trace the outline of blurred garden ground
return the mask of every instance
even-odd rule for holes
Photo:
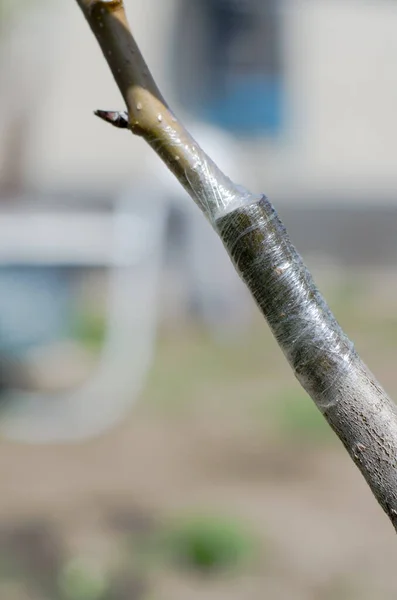
[[[126,600],[136,598],[214,598],[252,598],[334,600],[391,599],[396,597],[395,540],[393,531],[350,459],[293,377],[264,322],[257,316],[250,331],[233,343],[221,344],[192,323],[179,329],[162,326],[154,362],[144,390],[125,421],[97,439],[70,445],[35,446],[2,442],[0,448],[0,476],[2,499],[0,506],[0,539],[1,557],[0,597],[20,599]],[[391,273],[364,273],[335,278],[329,273],[316,273],[322,287],[342,325],[392,397],[397,395],[395,360],[397,325],[394,302],[397,282]]]

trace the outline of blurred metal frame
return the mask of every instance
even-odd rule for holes
[[[36,256],[30,252],[30,261],[45,261],[45,256],[54,251],[53,255],[60,264],[72,258],[76,264],[105,264],[107,255],[105,233],[106,228],[112,233],[113,243],[109,256],[110,272],[110,295],[106,317],[107,325],[105,340],[94,374],[79,388],[72,391],[46,395],[12,390],[6,393],[0,414],[0,435],[15,440],[31,443],[54,443],[80,440],[102,433],[121,419],[132,405],[143,385],[153,354],[157,324],[157,288],[162,258],[163,236],[165,228],[165,209],[152,198],[147,198],[149,191],[125,189],[116,201],[114,210],[110,215],[70,213],[68,217],[51,209],[42,215],[41,227],[52,226],[50,237],[42,236],[36,248]],[[67,255],[67,220],[76,233],[80,246],[76,245],[77,252]],[[26,215],[19,211],[4,217],[9,223],[26,221]],[[14,242],[14,260],[21,260],[23,248]],[[88,223],[96,225],[97,232],[88,244]],[[58,217],[65,235],[58,236],[53,226]],[[5,252],[6,243],[11,241],[8,228],[8,240],[1,236],[0,253]],[[7,232],[0,218],[0,230]],[[40,220],[36,213],[36,227]],[[22,228],[19,238],[25,233]]]

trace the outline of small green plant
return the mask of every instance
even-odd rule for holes
[[[220,571],[237,569],[255,556],[257,547],[255,538],[239,523],[234,520],[215,516],[199,515],[178,520],[167,527],[163,532],[161,538],[161,549],[165,558],[177,565],[185,568],[197,570],[208,574]]]

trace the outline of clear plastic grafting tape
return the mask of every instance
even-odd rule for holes
[[[136,189],[125,191],[117,203],[114,212],[107,217],[110,221],[108,247],[101,242],[102,233],[90,237],[87,232],[79,247],[75,244],[82,227],[74,227],[74,243],[69,245],[65,242],[58,254],[58,262],[74,263],[76,267],[94,264],[110,268],[109,294],[105,318],[106,326],[105,337],[98,361],[91,376],[78,388],[55,393],[33,392],[11,389],[2,393],[0,405],[0,435],[23,442],[40,443],[74,441],[99,434],[118,422],[131,408],[144,384],[146,375],[152,359],[157,329],[158,299],[157,291],[162,253],[165,212],[153,197],[142,197]],[[44,247],[40,249],[32,243],[32,255],[36,254],[36,261],[42,265],[48,253]],[[88,215],[87,225],[96,221],[94,215]],[[6,254],[6,248],[0,242],[0,256]],[[18,261],[26,261],[26,257],[19,256]],[[58,223],[58,232],[62,227],[62,221]],[[24,217],[23,213],[20,220],[22,225]],[[30,239],[34,240],[34,230]]]
[[[184,172],[174,164],[171,156],[166,162],[175,173],[220,237],[236,269],[252,294],[299,381],[323,411],[347,394],[342,385],[348,372],[351,377],[353,362],[357,369],[357,377],[367,377],[366,368],[356,354],[353,345],[341,329],[316,286],[311,275],[291,242],[284,226],[273,207],[265,196],[255,196],[247,190],[231,181],[203,151],[190,136],[186,135]]]
[[[236,268],[247,285],[266,319],[275,337],[304,388],[318,399],[323,409],[335,402],[336,394],[334,383],[341,385],[347,372],[351,369],[353,356],[357,359],[353,345],[341,329],[315,285],[311,275],[290,240],[284,226],[270,202],[264,196],[258,200],[248,203],[216,219],[215,226]]]

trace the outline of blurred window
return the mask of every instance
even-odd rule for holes
[[[246,135],[277,135],[283,126],[284,89],[281,39],[282,25],[280,1],[274,0],[199,0],[194,3],[184,0],[181,6],[177,35],[175,64],[177,65],[177,92],[183,105],[205,119],[234,133]],[[186,52],[181,52],[181,48],[186,48]]]

